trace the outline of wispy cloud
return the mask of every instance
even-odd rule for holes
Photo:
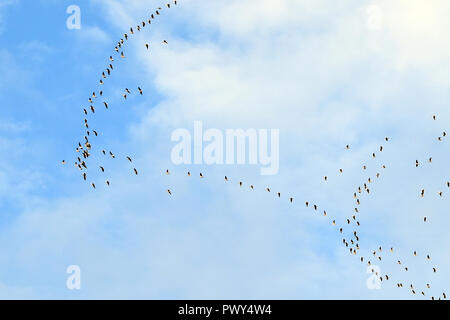
[[[76,32],[76,34],[81,42],[84,44],[82,45],[90,44],[90,45],[94,44],[103,45],[109,42],[110,42],[110,38],[108,34],[99,27],[97,26],[89,26],[83,25],[81,29]]]
[[[4,12],[8,6],[15,4],[19,2],[19,0],[1,0],[0,3],[0,34],[5,30],[4,17]]]

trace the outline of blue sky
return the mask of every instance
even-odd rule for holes
[[[124,50],[126,59],[116,58],[114,71],[103,87],[110,109],[105,111],[99,99],[91,125],[101,133],[95,143],[118,155],[115,161],[94,155],[93,166],[104,164],[111,188],[104,186],[105,177],[94,169],[88,178],[99,186],[93,191],[72,165],[76,144],[83,139],[83,112],[93,91],[98,92],[100,77],[119,38],[166,2],[129,0],[55,1],[0,0],[0,93],[2,100],[0,111],[0,193],[0,298],[64,298],[213,299],[217,298],[296,299],[419,299],[407,289],[410,284],[436,298],[450,285],[447,226],[450,173],[446,165],[449,142],[436,140],[450,125],[449,97],[450,43],[448,38],[450,5],[444,1],[335,1],[320,0],[208,1],[180,0],[177,7],[165,9],[152,26],[133,36]],[[280,171],[274,176],[260,176],[259,166],[215,165],[174,165],[171,161],[171,134],[177,127],[192,130],[194,120],[201,120],[206,128],[280,129]],[[371,186],[371,195],[361,197],[360,220],[361,253],[365,258],[382,245],[381,272],[392,277],[380,290],[368,290],[366,264],[348,252],[332,220],[342,224],[353,214],[355,189],[378,172],[382,175]],[[80,265],[82,290],[66,289],[66,268],[70,265]],[[81,30],[66,29],[67,7],[74,4],[81,8]],[[131,95],[125,103],[121,95],[125,87],[135,91],[138,85],[145,91],[143,96]],[[306,199],[328,213],[327,218],[304,206]],[[396,264],[398,258],[410,269],[407,273]],[[132,166],[124,159],[127,154],[134,158]],[[419,197],[422,188],[426,188],[426,198]],[[134,166],[140,170],[137,178],[132,171]],[[406,288],[398,289],[395,283],[402,282]],[[230,183],[223,182],[223,175],[230,177]],[[60,163],[63,158],[70,163],[64,167]],[[273,193],[263,191],[268,185]],[[422,165],[414,167],[416,158]],[[168,167],[172,175],[163,174]]]

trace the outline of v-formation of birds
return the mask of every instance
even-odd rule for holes
[[[348,250],[349,254],[359,257],[360,262],[370,266],[381,262],[385,256],[384,253],[394,255],[396,250],[392,247],[385,250],[379,245],[368,257],[361,254],[359,226],[361,226],[359,219],[361,200],[362,196],[371,194],[370,184],[381,177],[381,173],[377,172],[374,178],[369,178],[356,188],[353,197],[356,204],[351,215],[347,217],[343,223],[339,224],[327,211],[308,201],[304,201],[305,207],[316,213],[320,213],[331,221],[331,225],[341,234],[346,236],[342,238],[342,243]],[[99,83],[100,89],[92,92],[91,96],[88,98],[89,106],[83,108],[85,133],[83,142],[78,142],[76,149],[77,154],[74,166],[82,172],[82,179],[88,182],[88,161],[92,154],[93,146],[90,138],[99,136],[99,131],[90,128],[88,117],[95,114],[95,102],[104,96],[102,89],[107,78],[111,76],[114,70],[115,57],[111,54],[107,67],[102,71]],[[138,25],[129,29],[117,43],[114,49],[118,59],[125,59],[124,47],[134,34],[149,26],[156,17],[161,14],[163,8],[159,7],[148,19],[144,20]],[[430,283],[420,286],[413,284],[404,284],[400,282],[396,282],[387,274],[379,274],[374,269],[373,271],[380,281],[391,282],[398,288],[408,288],[411,294],[419,294],[427,297],[427,292],[431,287]],[[124,88],[122,95],[124,102],[132,94],[144,95],[144,90],[138,86],[132,89]],[[100,148],[102,156],[116,159],[116,155],[111,151]],[[404,264],[400,258],[396,256],[397,264],[404,272],[408,272],[408,266]],[[378,153],[383,153],[384,147],[380,146],[377,151],[371,154],[371,158],[376,158]],[[103,175],[108,170],[101,164],[98,169]],[[99,103],[107,110],[110,106],[106,100]],[[436,140],[441,141],[447,136],[445,130]],[[430,296],[431,299],[447,298],[443,292],[440,296]],[[133,165],[133,159],[127,155],[123,159]],[[224,183],[232,183],[232,179],[228,176],[224,176]],[[294,204],[294,197],[290,194],[287,198],[290,204]],[[421,256],[431,263],[431,257],[428,253]],[[270,187],[265,187],[264,192],[268,194],[273,193]],[[139,175],[138,170],[132,165],[132,174]],[[426,189],[420,189],[420,197],[425,197]],[[239,188],[243,188],[247,185],[242,181],[238,181]],[[430,265],[431,270],[435,273],[439,271],[436,266]],[[173,190],[167,188],[167,195],[174,196]],[[422,163],[416,159],[414,167],[419,167]],[[275,192],[276,198],[282,198],[281,192]],[[417,251],[413,249],[412,256],[419,257]],[[111,182],[105,178],[105,185],[110,186]],[[90,182],[92,188],[97,189],[95,182]],[[329,176],[323,176],[324,183],[329,180]],[[150,51],[150,45],[146,42],[145,49]],[[256,186],[249,184],[250,190],[255,190]],[[199,172],[198,177],[202,179],[206,176]],[[344,174],[344,170],[340,168],[337,173]],[[191,178],[192,172],[188,171],[186,176]],[[433,159],[429,157],[426,162],[432,163]],[[351,150],[350,145],[346,145],[344,149]],[[362,170],[367,170],[367,166],[362,164]],[[172,173],[167,169],[164,174],[168,175]],[[167,45],[168,41],[163,39],[162,44]],[[167,2],[166,7],[171,9],[171,4]],[[385,169],[386,165],[382,164],[379,169]],[[439,191],[438,195],[442,198],[443,192]],[[389,143],[389,138],[385,137],[385,142]],[[450,182],[447,182],[446,186],[450,188]],[[426,215],[422,221],[427,222]],[[431,119],[436,120],[436,114]],[[64,159],[61,164],[67,164]],[[176,0],[172,4],[177,5]]]

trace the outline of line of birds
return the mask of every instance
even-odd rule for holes
[[[323,210],[323,216],[327,217],[331,220],[331,224],[336,227],[340,235],[345,233],[343,225],[350,227],[354,222],[354,227],[349,234],[351,238],[344,237],[341,242],[348,250],[350,254],[355,255],[359,255],[359,259],[361,263],[367,262],[367,266],[374,266],[373,262],[363,255],[358,253],[361,251],[360,240],[358,229],[361,225],[358,217],[361,211],[357,208],[361,206],[361,197],[371,195],[369,184],[376,180],[369,178],[362,183],[362,187],[359,185],[353,195],[356,204],[351,215],[345,218],[344,224],[339,225],[334,218],[330,217],[326,210]],[[382,246],[378,246],[377,250],[373,250],[368,254],[379,263],[383,262]],[[387,274],[382,275],[374,269],[371,271],[378,277],[380,281],[392,281],[392,277]],[[308,201],[305,201],[305,207],[310,208],[315,212],[319,212],[319,206]],[[408,266],[403,264],[401,258],[395,257],[396,264],[401,267],[403,271],[407,272],[409,270]],[[422,296],[426,296],[427,289],[431,289],[430,283],[426,283],[425,288],[419,292]],[[414,284],[409,284],[410,292],[414,295],[418,293],[417,288]],[[393,285],[399,288],[404,288],[403,282],[398,282]],[[294,202],[294,196],[287,196],[290,203]],[[225,182],[230,182],[231,180],[227,175],[223,177]],[[430,254],[425,254],[426,261],[431,261]],[[270,194],[272,190],[270,187],[265,187],[265,191]],[[437,271],[437,267],[433,266],[430,268],[435,274]],[[244,181],[239,181],[239,187],[244,187]],[[172,189],[167,189],[168,195],[173,195]],[[249,188],[255,191],[255,186],[250,183]],[[417,250],[413,250],[413,256],[418,257]],[[375,174],[377,179],[381,177],[380,171]],[[281,198],[281,192],[276,192],[276,197]],[[390,247],[389,252],[394,254],[394,247]],[[384,150],[384,146],[380,146],[378,150],[381,152]],[[376,159],[376,153],[372,153],[371,158]],[[328,176],[323,176],[324,181],[328,182]],[[444,291],[441,296],[446,300],[446,294]],[[382,163],[381,168],[386,170],[386,165]],[[367,171],[367,165],[363,165],[362,169]],[[200,172],[199,177],[204,179],[204,175]],[[350,151],[350,146],[346,145],[345,149]],[[168,168],[165,173],[168,175],[171,174]],[[339,173],[343,174],[343,169],[339,168]],[[191,172],[187,171],[187,176],[191,177]],[[385,137],[385,142],[389,142],[389,138]],[[435,296],[431,296],[431,300],[435,300]],[[438,300],[442,299],[439,295]]]
[[[114,55],[110,55],[107,67],[102,71],[99,83],[100,88],[97,92],[93,91],[91,96],[88,99],[89,107],[83,108],[85,133],[83,143],[79,141],[75,150],[77,154],[73,164],[82,172],[82,177],[84,181],[87,181],[88,161],[92,154],[93,146],[90,139],[92,136],[99,137],[99,132],[90,128],[88,118],[90,114],[94,115],[96,111],[95,106],[94,107],[96,98],[104,97],[103,87],[107,78],[112,75],[114,68],[113,62],[115,61]],[[130,27],[129,33],[125,33],[114,48],[114,50],[120,57],[120,59],[125,59],[126,57],[123,49],[127,41],[131,39],[131,35],[141,31],[145,27],[150,25],[154,19],[161,14],[163,7],[159,7],[151,15],[135,27]],[[133,93],[129,88],[125,88],[122,97],[126,100]],[[109,155],[112,159],[116,159],[116,156],[110,151],[101,150],[101,153],[105,156]],[[141,97],[144,93],[143,89],[139,86],[137,86],[137,91]],[[101,172],[105,173],[105,166],[102,164],[98,166]],[[103,101],[103,106],[108,110],[110,106],[107,101]],[[133,162],[132,158],[129,156],[124,157],[131,163]],[[135,175],[139,174],[138,170],[134,166],[133,171]],[[97,189],[95,182],[90,182],[92,188]],[[107,186],[111,185],[111,181],[107,180],[105,182]],[[166,7],[170,9],[171,7],[171,3],[167,3]],[[147,42],[145,46],[148,51],[150,46]],[[168,40],[163,40],[162,44],[168,44]],[[173,4],[177,5],[178,1],[174,0]],[[62,159],[62,164],[65,165],[66,161]]]
[[[88,100],[90,107],[82,109],[85,116],[84,123],[85,128],[84,143],[78,142],[76,149],[77,155],[74,164],[82,173],[83,180],[87,181],[87,162],[91,155],[92,146],[90,138],[91,134],[97,138],[99,134],[97,130],[90,129],[87,117],[90,113],[95,115],[95,99],[104,96],[103,90],[99,90],[98,94],[94,90]],[[351,215],[346,218],[343,225],[349,226],[354,224],[353,230],[349,234],[351,238],[345,237],[341,240],[352,255],[358,255],[361,250],[360,243],[360,237],[358,230],[361,224],[358,218],[360,212],[358,208],[361,204],[361,198],[363,194],[370,195],[369,184],[375,181],[369,177],[353,194],[356,204]],[[152,23],[156,16],[160,15],[163,8],[159,6],[156,11],[134,28],[130,26],[129,33],[125,33],[114,48],[114,50],[119,56],[121,60],[126,58],[123,48],[132,35],[141,30]],[[114,69],[113,63],[115,60],[111,54],[107,68],[101,74],[101,78],[99,81],[100,88],[103,88],[106,80],[112,73]],[[382,261],[382,247],[380,246],[371,252],[375,260]],[[340,234],[344,234],[344,227],[336,222],[336,219],[330,218],[331,224],[336,227]],[[392,279],[388,274],[382,275],[373,269],[373,271],[379,277],[380,281],[388,281]],[[319,206],[308,201],[304,201],[307,208],[312,208],[314,212],[319,211]],[[115,159],[116,157],[112,151],[105,151],[104,149],[100,152],[105,156]],[[126,100],[132,93],[131,89],[125,88],[122,97]],[[361,254],[360,258],[361,263],[367,260],[367,266],[373,265],[371,261],[366,258]],[[396,258],[398,266],[402,266],[404,271],[408,271],[408,267],[403,265],[400,258]],[[412,294],[416,294],[416,287],[412,284],[409,285]],[[427,289],[432,288],[428,282],[425,290],[420,292],[424,297]],[[444,131],[442,135],[437,138],[440,142],[448,134]],[[137,85],[137,91],[141,96],[144,93],[141,87]],[[105,109],[109,109],[109,105],[107,101],[103,101],[103,105]],[[99,169],[103,174],[106,171],[104,166],[100,164]],[[289,195],[288,199],[290,203],[294,203],[294,197]],[[131,156],[125,156],[129,163],[133,163]],[[399,288],[403,288],[403,283],[399,282],[395,284]],[[271,193],[271,187],[266,187],[264,192]],[[232,180],[226,175],[223,181],[228,182]],[[167,189],[168,195],[173,196],[173,190]],[[139,174],[138,169],[132,168],[135,175]],[[329,176],[323,176],[325,183],[329,180]],[[251,183],[249,186],[251,190],[255,190],[255,186]],[[145,45],[146,50],[150,50],[150,46],[147,42]],[[371,156],[374,159],[378,156],[374,151]],[[239,186],[243,188],[244,182],[239,180]],[[425,196],[425,190],[421,189],[421,197]],[[380,178],[381,174],[378,171],[374,177]],[[276,197],[281,198],[281,192],[276,192]],[[323,210],[323,216],[329,216],[326,210]],[[380,146],[377,153],[383,151],[384,147]],[[167,46],[168,42],[166,39],[161,42]],[[203,173],[199,172],[199,178],[204,178]],[[91,181],[91,185],[95,190],[96,184]],[[433,272],[437,273],[437,267],[432,267]],[[106,179],[106,185],[110,187],[110,181]],[[167,2],[166,7],[171,9],[171,4]],[[416,168],[420,165],[419,160],[416,160]],[[362,169],[367,171],[367,166],[363,164]],[[343,174],[344,170],[340,167],[339,174]],[[395,248],[391,247],[389,252],[393,253]],[[426,259],[431,260],[430,255],[426,254]],[[350,151],[350,146],[346,145],[345,149]],[[417,256],[417,251],[414,250],[413,256]],[[427,162],[432,163],[432,158],[430,157]],[[389,141],[389,137],[385,137],[385,142]],[[65,165],[67,161],[63,160],[61,164]],[[384,169],[387,167],[383,164],[380,168]],[[442,197],[443,193],[441,190],[438,194]],[[167,168],[166,175],[171,174]],[[443,298],[446,299],[446,294],[442,293]],[[187,172],[187,176],[191,176],[191,172]],[[433,121],[437,117],[433,114]],[[447,182],[447,186],[450,187],[450,182]],[[424,217],[424,221],[427,222],[427,217]],[[177,5],[176,0],[172,4]],[[434,300],[434,295],[430,298]]]

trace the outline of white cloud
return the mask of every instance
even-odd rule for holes
[[[53,48],[45,43],[40,41],[33,40],[25,43],[23,43],[19,46],[21,51],[25,55],[30,59],[34,60],[36,62],[41,63],[50,55],[55,52],[54,48]]]
[[[420,285],[430,277],[428,265],[411,260],[411,248],[433,251],[433,259],[444,271],[450,262],[442,248],[446,242],[445,221],[436,202],[424,204],[415,198],[418,183],[434,188],[442,173],[439,168],[410,175],[409,162],[433,152],[440,169],[446,154],[438,145],[427,145],[449,123],[445,104],[447,93],[435,94],[449,81],[444,75],[448,70],[447,39],[441,28],[446,26],[445,13],[450,6],[444,2],[434,3],[375,1],[383,13],[383,26],[378,30],[368,30],[365,6],[353,0],[331,5],[329,1],[285,1],[180,1],[173,23],[190,25],[184,36],[166,33],[167,20],[153,26],[148,38],[138,34],[127,54],[131,69],[146,73],[139,81],[145,89],[154,86],[164,99],[154,108],[149,108],[139,123],[129,125],[132,136],[125,144],[137,153],[135,161],[142,174],[138,177],[115,173],[109,193],[100,188],[91,195],[83,192],[68,199],[42,201],[37,208],[28,207],[8,231],[3,232],[3,272],[22,266],[16,273],[28,280],[40,295],[74,297],[64,291],[53,290],[49,295],[46,284],[64,284],[66,280],[53,277],[70,264],[80,264],[89,289],[81,293],[84,297],[211,298],[411,298],[408,294],[388,286],[376,294],[365,288],[366,270],[341,244],[341,236],[331,225],[331,216],[343,223],[353,207],[352,190],[368,177],[361,174],[361,163],[367,163],[372,177],[384,162],[388,164],[379,182],[373,184],[373,197],[363,198],[361,221],[362,245],[367,255],[380,244],[387,249],[391,244],[406,259],[414,275],[404,277]],[[281,174],[273,177],[260,177],[250,168],[189,168],[196,174],[201,170],[208,173],[205,180],[186,180],[184,168],[170,166],[170,131],[178,126],[189,127],[197,118],[210,127],[281,128]],[[100,1],[112,24],[124,29],[149,12],[147,3],[131,1]],[[329,212],[327,218],[313,213],[302,205],[306,198]],[[439,222],[428,229],[418,224],[425,209]],[[378,147],[386,134],[393,139],[376,159],[370,159],[371,152]],[[392,256],[387,256],[381,268],[401,278]],[[435,280],[436,292],[450,282],[447,276],[439,274]],[[264,191],[266,185],[282,192],[283,198],[279,201]],[[429,128],[430,114],[439,112],[440,128]],[[37,279],[28,279],[36,264],[42,273]],[[289,206],[286,195],[295,196],[295,205]],[[166,177],[161,173],[169,166],[174,174]],[[232,183],[224,185],[223,174],[232,178]],[[350,141],[352,153],[345,153],[344,146]],[[250,182],[258,187],[253,193],[247,189]],[[330,176],[329,184],[323,185],[323,174]],[[172,188],[174,197],[166,196],[166,188]],[[150,53],[145,50],[143,44],[150,41]],[[241,178],[245,183],[245,189],[236,185]],[[344,167],[345,176],[339,176],[337,170]],[[159,45],[163,39],[168,39],[169,46]],[[162,19],[171,19],[165,10]],[[420,45],[421,39],[428,45],[425,49]],[[155,100],[150,93],[149,106]],[[426,36],[437,31],[436,37]]]
[[[30,128],[30,123],[28,122],[18,122],[8,121],[4,119],[0,122],[0,132],[4,131],[10,133],[15,133],[13,134],[20,133],[26,131]]]
[[[18,0],[2,0],[0,3],[0,34],[4,31],[5,27],[4,22],[4,12],[5,8],[18,2]]]
[[[103,45],[109,42],[110,42],[110,38],[108,34],[100,28],[97,26],[90,26],[82,25],[81,29],[76,31],[75,32],[78,37],[83,43],[84,46],[88,43],[93,43]]]
[[[372,2],[380,6],[384,22],[380,31],[367,28],[366,6],[350,1],[335,7],[326,2],[307,2],[302,4],[286,1],[277,2],[229,1],[201,4],[183,3],[183,10],[188,13],[192,33],[206,27],[217,31],[219,41],[210,37],[194,42],[165,34],[159,28],[152,34],[150,42],[154,44],[150,55],[142,49],[144,39],[135,42],[140,64],[147,66],[150,75],[155,74],[156,87],[167,97],[162,103],[152,110],[135,131],[137,139],[144,142],[143,135],[153,136],[155,128],[178,127],[190,127],[193,120],[199,119],[214,127],[277,127],[284,133],[285,148],[282,156],[289,164],[284,166],[284,174],[267,182],[298,193],[304,188],[298,186],[298,180],[303,181],[317,194],[324,191],[318,180],[329,170],[337,170],[336,161],[340,161],[342,151],[335,152],[349,141],[366,154],[358,157],[363,161],[378,147],[374,142],[382,143],[384,135],[394,135],[394,149],[414,157],[426,150],[427,141],[433,141],[443,128],[449,125],[445,94],[440,91],[448,85],[448,44],[445,14],[450,7],[448,3],[398,2]],[[403,254],[410,255],[405,246],[420,247],[424,251],[434,247],[433,243],[421,244],[411,238],[410,228],[423,233],[423,226],[417,223],[407,229],[402,219],[386,229],[375,221],[365,230],[375,233],[371,241],[374,245],[384,237],[400,241],[405,248]],[[300,165],[292,159],[313,158],[312,162],[304,159],[296,181],[289,182],[289,173]],[[438,113],[441,120],[440,127],[435,134],[430,126],[432,113]],[[402,201],[402,212],[412,210],[407,199],[415,196],[412,190]],[[413,145],[401,144],[420,133],[425,137]],[[392,152],[389,164],[396,165],[405,159]],[[320,196],[330,210],[342,207]],[[393,211],[378,212],[377,206],[379,219],[387,219]],[[169,47],[156,45],[163,39],[169,39]],[[383,185],[392,194],[396,180],[391,179],[393,186]],[[354,160],[347,171],[360,167]],[[355,185],[361,179],[352,173]],[[403,173],[390,172],[399,179]],[[423,176],[411,182],[419,184]],[[353,187],[347,182],[349,195]],[[415,127],[408,127],[407,122],[415,123]],[[448,264],[441,255],[440,263]],[[381,227],[386,230],[381,233],[376,229]],[[422,218],[418,212],[416,223]],[[379,135],[376,139],[370,132]]]

